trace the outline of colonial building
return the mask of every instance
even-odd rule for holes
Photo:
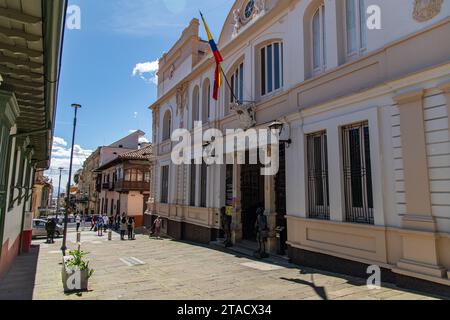
[[[48,215],[49,210],[52,206],[53,190],[53,186],[51,181],[48,177],[44,176],[44,170],[36,171],[35,178],[32,196],[32,201],[31,210],[33,218],[38,218],[43,215],[44,216]]]
[[[0,89],[0,278],[4,275],[19,252],[21,247],[23,230],[29,231],[31,227],[31,212],[33,179],[35,171],[49,168],[53,131],[55,123],[56,103],[62,48],[62,43],[66,1],[62,0],[47,1],[43,0],[9,0],[0,2],[0,73],[2,79]]]
[[[77,200],[78,200],[77,209],[84,214],[95,214],[99,213],[101,209],[100,205],[99,195],[101,191],[101,184],[102,178],[97,169],[105,164],[110,162],[115,159],[120,155],[138,149],[145,133],[139,130],[138,130],[115,142],[108,146],[102,146],[97,148],[86,160],[83,164],[82,172],[79,177]]]
[[[287,244],[290,258],[297,263],[365,276],[368,265],[379,265],[383,271],[383,280],[400,283],[433,284],[447,290],[450,283],[450,140],[449,133],[450,85],[450,3],[446,1],[318,0],[238,0],[233,5],[223,27],[218,44],[224,58],[222,66],[230,85],[222,85],[218,103],[211,98],[215,62],[205,43],[198,36],[199,23],[195,18],[178,41],[160,61],[158,99],[151,107],[153,112],[154,174],[155,204],[149,208],[150,214],[164,217],[164,231],[176,238],[208,242],[215,239],[219,231],[219,207],[233,206],[233,239],[235,243],[254,238],[255,207],[264,204],[270,227],[269,249],[275,252],[275,229],[280,226],[287,227]],[[171,141],[171,133],[178,128],[194,129],[194,120],[203,120],[203,129],[216,128],[223,132],[227,129],[248,128],[248,119],[253,119],[254,128],[267,128],[274,123],[281,125],[280,168],[276,176],[260,176],[260,165],[174,165],[170,153],[177,142]]]
[[[150,191],[150,160],[152,153],[152,145],[143,145],[140,149],[125,153],[120,155],[115,159],[97,169],[102,178],[102,183],[100,197],[100,213],[113,217],[124,214],[135,219],[136,227],[141,227],[143,224],[143,216],[149,199]]]

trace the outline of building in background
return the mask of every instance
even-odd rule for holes
[[[101,182],[102,178],[100,173],[97,169],[105,164],[115,160],[119,155],[137,150],[143,141],[145,133],[142,131],[138,130],[134,132],[108,146],[102,146],[97,148],[85,161],[79,178],[77,200],[77,210],[84,214],[98,214],[101,210],[100,198],[99,198],[102,187]]]
[[[48,177],[44,176],[44,170],[40,170],[36,172],[35,177],[32,196],[32,207],[31,211],[33,215],[33,218],[38,218],[44,216],[48,216],[50,209],[54,207],[53,200],[53,186],[51,181]]]
[[[140,227],[143,225],[144,213],[146,210],[150,194],[150,183],[151,171],[150,161],[152,153],[152,146],[143,144],[140,149],[122,154],[115,159],[97,169],[102,178],[102,184],[100,196],[100,213],[111,217],[124,214],[135,219],[136,227]]]
[[[153,114],[154,177],[155,203],[149,210],[153,216],[160,215],[164,220],[164,231],[174,238],[208,242],[217,238],[220,223],[218,213],[222,206],[232,207],[233,242],[237,245],[250,245],[255,239],[256,207],[264,205],[269,226],[268,250],[277,253],[277,230],[284,228],[289,257],[296,263],[366,277],[367,266],[378,265],[382,270],[384,280],[404,285],[450,291],[450,137],[449,128],[450,96],[450,1],[417,1],[349,0],[345,1],[313,0],[300,1],[268,0],[264,1],[238,0],[233,5],[223,27],[218,44],[224,59],[222,67],[231,87],[224,82],[217,102],[212,99],[215,65],[214,59],[198,35],[199,22],[194,19],[178,41],[160,61],[158,76],[158,99],[151,107]],[[174,165],[171,160],[172,143],[171,134],[175,128],[186,128],[193,133],[194,121],[203,121],[203,130],[214,127],[224,133],[226,129],[281,129],[281,146],[271,149],[271,155],[279,154],[280,168],[276,176],[261,176],[261,165],[214,164]],[[379,5],[382,15],[382,28],[370,30],[366,27],[368,5]],[[201,155],[192,153],[193,160]]]
[[[0,70],[3,80],[0,87],[0,278],[6,273],[14,259],[21,250],[24,229],[29,233],[31,226],[32,187],[34,183],[34,173],[38,170],[47,169],[50,164],[53,132],[55,123],[56,105],[65,15],[67,2],[63,0],[37,0],[33,1],[9,0],[2,2],[2,13],[0,20]],[[26,212],[29,218],[25,219]]]

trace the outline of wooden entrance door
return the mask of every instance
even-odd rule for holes
[[[256,240],[255,226],[256,218],[256,211],[259,205],[264,206],[264,176],[261,175],[261,165],[241,165],[241,193],[242,215],[242,221],[243,239],[248,240]]]

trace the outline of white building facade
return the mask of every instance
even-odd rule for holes
[[[276,228],[285,226],[289,256],[293,261],[301,264],[365,276],[368,265],[378,265],[383,271],[384,280],[401,284],[434,285],[446,291],[450,283],[450,139],[449,126],[450,96],[450,5],[449,1],[323,0],[239,0],[234,3],[225,22],[218,44],[224,59],[222,66],[233,92],[223,84],[217,102],[212,99],[215,63],[207,43],[198,38],[199,22],[194,19],[176,44],[160,61],[158,99],[153,105],[154,183],[155,200],[148,213],[164,218],[164,231],[175,238],[209,242],[220,236],[220,207],[233,206],[233,241],[252,240],[256,207],[263,203],[270,226],[269,250],[276,251]],[[280,147],[280,170],[276,176],[261,176],[256,165],[174,165],[171,160],[171,151],[178,143],[171,140],[171,133],[178,128],[193,130],[194,120],[203,121],[203,129],[216,128],[220,130],[242,128],[243,123],[232,109],[234,102],[255,108],[256,128],[266,128],[275,121],[283,123],[283,143]]]

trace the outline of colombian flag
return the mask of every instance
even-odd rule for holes
[[[203,22],[210,46],[215,58],[216,63],[215,78],[213,96],[214,100],[218,100],[218,93],[220,88],[222,84],[222,75],[221,62],[223,62],[223,59],[219,50],[218,49],[216,44],[213,38],[209,28],[206,22],[202,13],[200,12],[201,17],[203,21]]]

